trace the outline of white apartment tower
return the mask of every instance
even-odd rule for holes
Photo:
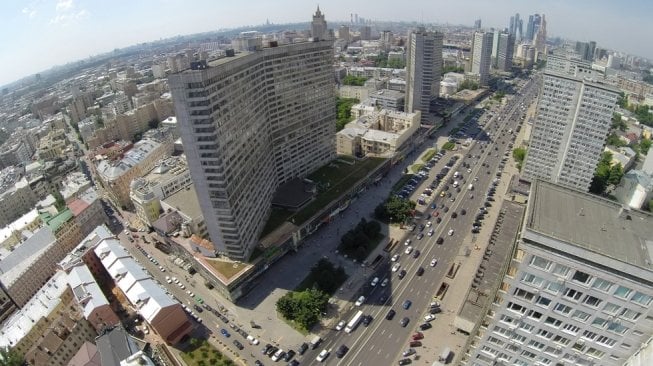
[[[497,69],[504,72],[510,72],[512,68],[512,63],[515,39],[513,34],[507,33],[500,33],[497,39],[498,43],[497,50]]]
[[[440,85],[440,78],[442,67],[442,56],[443,34],[438,32],[428,32],[421,28],[409,35],[406,65],[406,86],[405,109],[407,113],[421,112],[422,123],[428,122],[429,109],[431,99],[439,97]]]
[[[543,75],[543,84],[541,93],[538,99],[537,113],[522,175],[528,180],[543,179],[568,187],[586,191],[588,190],[606,141],[619,91],[613,87],[572,76],[546,71]]]
[[[620,204],[585,193],[542,181],[538,181],[532,186],[520,239],[508,262],[497,291],[486,295],[494,300],[481,323],[478,333],[474,335],[464,361],[466,365],[479,366],[502,365],[552,365],[611,366],[624,365],[629,358],[648,342],[653,334],[653,254],[651,250],[653,233],[653,215],[644,212],[624,210]],[[650,364],[642,360],[641,365]]]
[[[489,79],[489,75],[491,63],[491,58],[493,42],[493,33],[489,32],[475,32],[474,34],[472,52],[472,64],[471,73],[479,75],[479,82],[480,86],[487,86]]]
[[[324,16],[321,12],[318,5],[316,13],[313,16],[313,20],[311,24],[311,36],[315,39],[324,40],[327,36],[327,23]]]
[[[335,158],[335,88],[332,68],[333,50],[331,41],[317,41],[270,47],[251,52],[243,52],[207,63],[203,62],[194,63],[191,69],[169,76],[170,89],[173,96],[178,124],[191,175],[210,237],[217,251],[234,259],[246,260],[258,244],[258,240],[269,214],[272,197],[279,185],[297,177],[303,177]]]

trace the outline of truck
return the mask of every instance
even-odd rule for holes
[[[356,312],[356,313],[351,319],[347,325],[346,324],[345,331],[346,333],[350,333],[355,329],[362,319],[363,315],[363,311],[361,310],[360,310]]]
[[[316,349],[322,341],[321,337],[320,336],[316,336],[310,341],[311,349]]]

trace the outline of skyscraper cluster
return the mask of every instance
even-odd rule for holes
[[[427,32],[423,27],[410,34],[408,41],[407,59],[406,66],[406,86],[405,111],[409,113],[420,111],[421,113],[422,123],[427,123],[431,99],[439,97],[440,85],[440,78],[442,67],[442,58],[443,34],[438,32]]]
[[[523,36],[523,21],[520,17],[520,13],[516,13],[515,15],[510,17],[510,22],[508,32],[514,36],[516,40],[521,40]]]

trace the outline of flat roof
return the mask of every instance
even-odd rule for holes
[[[189,217],[193,219],[200,217],[203,215],[200,208],[194,184],[192,184],[185,188],[187,189],[182,189],[169,196],[163,200],[164,202],[172,207],[174,207]]]
[[[653,250],[653,215],[642,211],[631,210],[618,203],[586,193],[539,180],[531,185],[531,192],[525,225],[526,229],[610,258],[650,270],[653,269],[651,254]]]

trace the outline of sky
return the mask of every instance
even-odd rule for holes
[[[169,37],[241,26],[263,24],[268,18],[273,24],[310,21],[318,2],[294,0],[34,0],[1,0],[0,5],[0,86],[52,67],[118,48]],[[653,33],[653,1],[649,0],[429,0],[366,0],[331,0],[319,3],[327,21],[348,20],[353,12],[372,20],[417,21],[472,25],[475,19],[482,19],[483,27],[507,27],[510,16],[517,12],[523,18],[530,14],[546,14],[548,35],[584,41],[595,40],[599,47],[604,47],[653,59],[653,45],[650,38]]]

